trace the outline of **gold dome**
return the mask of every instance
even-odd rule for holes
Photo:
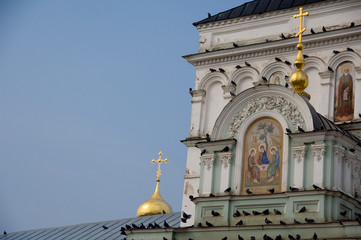
[[[172,209],[170,205],[166,202],[160,194],[159,189],[159,181],[157,180],[156,188],[154,193],[151,198],[150,198],[146,201],[140,205],[137,211],[137,217],[153,215],[161,214],[166,213],[172,213]]]

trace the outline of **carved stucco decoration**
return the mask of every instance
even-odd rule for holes
[[[305,145],[303,146],[293,147],[293,156],[294,160],[298,163],[300,163],[304,160],[305,154],[307,149]]]
[[[345,149],[343,147],[336,145],[334,147],[334,155],[337,157],[339,164],[344,157],[345,155]]]
[[[361,159],[359,159],[355,161],[352,176],[353,180],[353,184],[355,195],[356,198],[361,199],[361,162],[360,164]]]
[[[206,169],[209,170],[211,169],[214,164],[214,160],[215,160],[214,156],[206,156],[208,157],[204,157],[201,159],[201,163],[205,166],[206,166]]]
[[[223,165],[226,170],[231,163],[232,159],[232,158],[231,154],[227,154],[229,155],[220,155],[220,161],[222,165]]]
[[[297,107],[290,101],[281,96],[264,96],[266,97],[257,98],[252,100],[248,102],[247,106],[240,111],[237,115],[235,115],[230,125],[228,138],[233,138],[238,131],[243,122],[249,117],[255,113],[259,112],[263,110],[273,110],[278,112],[291,124],[291,128],[294,130],[298,127],[296,126],[304,127],[304,119],[301,114]]]
[[[326,146],[325,144],[320,144],[316,145],[313,145],[311,146],[313,151],[312,153],[314,158],[318,161],[319,161],[323,158],[325,154]]]
[[[354,155],[353,155],[350,153],[346,153],[345,156],[345,161],[348,168],[350,168],[354,160]]]

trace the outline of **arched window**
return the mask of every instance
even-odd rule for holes
[[[335,76],[336,76],[335,82],[335,86],[334,119],[335,122],[350,121],[353,119],[354,113],[354,83],[355,69],[354,65],[350,62],[342,62],[337,68]]]
[[[272,118],[266,117],[257,120],[250,125],[246,132],[244,139],[243,163],[242,194],[246,194],[247,189],[257,194],[268,193],[270,189],[274,189],[274,192],[281,192],[283,148],[283,136],[284,134],[281,125],[277,121]]]

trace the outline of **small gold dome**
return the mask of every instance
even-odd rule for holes
[[[166,214],[171,213],[173,212],[171,206],[164,200],[160,194],[159,189],[159,180],[157,180],[157,183],[155,191],[151,198],[150,198],[146,201],[140,205],[137,211],[137,217],[153,215],[162,214],[165,212]]]

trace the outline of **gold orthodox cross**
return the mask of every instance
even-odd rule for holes
[[[306,29],[307,28],[303,28],[302,23],[303,23],[302,19],[303,21],[303,16],[308,16],[309,14],[309,12],[304,12],[303,14],[303,8],[301,7],[299,8],[300,12],[299,14],[293,16],[294,18],[298,18],[299,16],[300,20],[299,27],[299,31],[295,36],[295,37],[299,37],[299,43],[303,42],[302,41],[302,34]]]
[[[162,152],[161,151],[158,153],[159,157],[157,160],[153,159],[151,162],[154,164],[156,162],[158,163],[158,165],[157,177],[156,181],[158,182],[160,181],[159,178],[161,174],[161,171],[160,166],[162,162],[163,162],[167,163],[168,159],[167,158],[163,159],[161,159]]]

